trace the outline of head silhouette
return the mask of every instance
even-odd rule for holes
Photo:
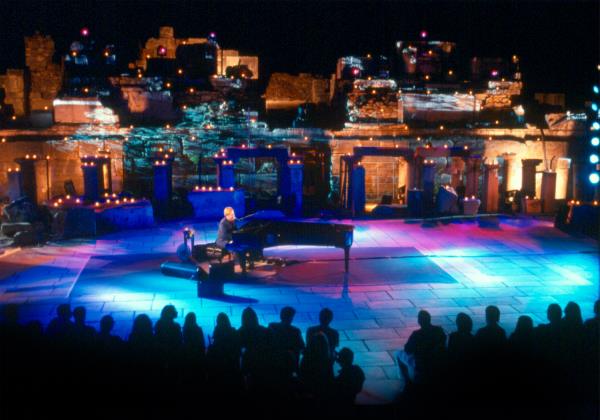
[[[548,306],[547,311],[547,319],[551,322],[549,323],[554,324],[559,323],[562,317],[562,310],[560,306],[556,303],[553,303]]]
[[[57,308],[57,317],[63,320],[68,320],[71,316],[71,312],[70,305],[68,304],[59,304]]]
[[[141,336],[153,336],[152,322],[148,315],[144,314],[139,314],[134,320],[132,328],[132,333]]]
[[[185,316],[184,327],[185,328],[195,326],[197,326],[197,320],[196,316],[194,312],[190,312]]]
[[[418,314],[418,324],[423,328],[425,328],[431,326],[431,315],[425,310],[420,310]]]
[[[242,327],[247,328],[255,328],[259,326],[259,324],[258,317],[256,313],[252,308],[248,307],[243,310],[241,320]]]
[[[524,315],[518,318],[515,330],[515,333],[527,335],[532,333],[533,331],[533,321],[531,317]]]
[[[486,323],[489,325],[494,325],[498,323],[500,319],[500,311],[498,307],[493,305],[490,305],[486,307],[485,312]]]
[[[85,307],[81,306],[79,306],[73,309],[73,317],[76,324],[81,325],[85,324],[86,316],[86,311]]]
[[[462,333],[471,333],[472,331],[473,326],[473,322],[470,316],[465,313],[461,312],[457,314],[456,318],[456,322],[457,330]]]
[[[564,313],[564,317],[567,322],[574,324],[581,324],[583,323],[580,306],[575,302],[569,301],[565,307]]]
[[[101,318],[100,323],[100,333],[102,334],[109,335],[112,330],[114,326],[115,322],[112,316],[108,315],[106,315]]]
[[[280,318],[282,323],[286,325],[290,325],[293,321],[296,312],[294,308],[287,306],[283,308],[282,308],[280,312]]]
[[[172,321],[177,318],[178,314],[177,311],[173,305],[167,305],[162,309],[161,313],[161,317],[160,315],[161,320],[165,320]]]
[[[231,328],[230,318],[224,313],[222,312],[218,314],[216,322],[216,326],[219,328]]]
[[[348,367],[352,365],[353,363],[354,358],[354,354],[352,350],[346,347],[344,347],[339,351],[338,356],[338,363],[343,367]]]
[[[321,326],[329,326],[333,319],[333,313],[331,309],[327,308],[324,308],[320,311],[319,316],[319,321]]]

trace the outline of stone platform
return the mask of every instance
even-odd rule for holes
[[[350,274],[344,275],[343,251],[335,248],[283,247],[269,249],[265,255],[287,259],[287,266],[261,265],[246,277],[239,276],[224,285],[226,296],[219,298],[198,298],[195,281],[162,276],[159,263],[176,259],[175,251],[181,240],[181,229],[189,226],[196,230],[196,243],[215,241],[217,222],[176,222],[139,230],[124,231],[95,238],[63,241],[43,247],[9,251],[0,256],[0,303],[21,302],[22,320],[39,319],[46,325],[54,315],[58,303],[87,306],[89,323],[97,328],[101,317],[110,313],[116,320],[115,332],[126,338],[135,315],[146,313],[156,322],[164,305],[173,304],[178,308],[180,324],[188,312],[194,311],[205,333],[211,334],[218,312],[228,313],[235,328],[240,325],[241,312],[249,304],[256,310],[263,324],[276,320],[280,309],[287,304],[297,309],[295,322],[304,332],[308,326],[318,323],[318,313],[325,306],[335,311],[332,326],[340,331],[341,345],[354,349],[356,362],[363,367],[367,376],[364,390],[357,399],[361,403],[383,403],[391,401],[403,386],[392,353],[403,346],[411,332],[417,327],[416,314],[422,308],[432,313],[434,323],[442,326],[447,333],[455,330],[454,321],[457,312],[467,312],[473,319],[475,329],[483,325],[485,305],[495,304],[501,309],[501,325],[510,333],[518,317],[524,314],[531,316],[536,324],[545,322],[547,304],[574,301],[581,305],[584,318],[591,318],[593,305],[599,294],[598,243],[587,238],[570,236],[554,228],[549,220],[530,218],[500,218],[499,223],[484,223],[476,219],[446,221],[426,224],[396,220],[332,221],[355,224],[354,244],[350,253]]]

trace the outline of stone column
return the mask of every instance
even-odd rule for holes
[[[8,185],[7,194],[11,202],[23,196],[22,174],[19,167],[15,168],[15,169],[9,167],[7,175],[8,179]]]
[[[521,189],[522,195],[527,195],[533,198],[536,194],[536,167],[543,161],[540,159],[522,159],[522,185]]]
[[[365,179],[365,169],[359,161],[358,164],[353,167],[350,176],[351,188],[352,212],[354,216],[361,216],[364,212],[366,202]]]
[[[90,201],[97,201],[105,193],[112,193],[112,183],[110,166],[110,158],[105,156],[96,156],[91,157],[85,156],[81,158],[81,167],[83,172],[84,182],[84,199]]]
[[[468,158],[466,162],[466,175],[465,196],[479,196],[479,179],[481,163],[481,158]]]
[[[484,176],[482,190],[482,207],[484,212],[491,213],[496,213],[498,210],[499,195],[498,180],[498,171],[499,165],[495,164],[484,164]]]
[[[558,159],[555,170],[557,175],[556,178],[556,200],[563,200],[567,198],[569,175],[569,171],[571,163],[571,159],[569,158],[563,157]]]
[[[172,197],[172,160],[158,160],[158,159],[152,162],[153,170],[153,202],[156,216],[162,218],[167,217]]]
[[[545,213],[553,213],[556,208],[556,185],[557,173],[555,172],[546,171],[542,173],[541,195],[542,207],[542,211]]]
[[[235,186],[234,164],[233,160],[229,160],[224,158],[215,158],[215,162],[217,163],[217,178],[218,186],[224,189],[228,189]]]
[[[103,188],[101,174],[101,168],[93,161],[84,161],[81,166],[83,172],[84,182],[84,196],[85,200],[91,201],[95,201],[99,199]]]
[[[521,190],[521,183],[519,177],[519,169],[521,169],[517,166],[516,153],[505,153],[501,155],[504,161],[503,174],[502,192],[505,193],[512,190]]]
[[[287,165],[289,177],[288,184],[286,187],[286,194],[283,195],[284,205],[288,212],[295,217],[299,217],[302,215],[303,197],[303,170],[304,166],[301,160],[290,160]]]
[[[433,208],[433,204],[434,186],[436,170],[436,165],[435,161],[431,160],[425,160],[423,164],[423,200],[426,212],[430,212]]]

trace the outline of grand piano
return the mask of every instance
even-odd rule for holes
[[[333,246],[344,250],[345,271],[348,272],[349,266],[349,252],[353,242],[353,225],[295,220],[286,218],[284,214],[278,211],[261,211],[236,220],[237,230],[233,231],[232,243],[227,245],[227,250],[250,256],[248,257],[252,260],[262,259],[265,248],[287,245],[302,245]]]

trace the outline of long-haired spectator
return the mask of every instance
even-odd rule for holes
[[[135,349],[150,351],[154,348],[154,338],[152,321],[147,314],[140,314],[135,317],[131,331],[128,340],[129,344]]]
[[[155,325],[155,335],[158,347],[167,355],[173,355],[179,350],[182,343],[182,334],[180,325],[174,321],[179,314],[173,305],[167,305],[162,309],[160,318]]]
[[[329,351],[329,345],[327,337],[324,333],[320,332],[313,336],[308,347],[306,349],[300,365],[300,379],[308,392],[313,396],[319,400],[325,400],[331,395],[333,380],[333,370],[330,359]]]
[[[267,328],[260,325],[256,312],[252,308],[248,307],[243,310],[241,318],[241,326],[238,330],[241,345],[243,352],[241,362],[241,367],[244,374],[247,375],[247,380],[250,386],[264,383],[266,374],[267,364],[269,356],[269,338]]]
[[[533,321],[531,317],[523,315],[518,318],[514,332],[510,336],[508,342],[511,349],[517,353],[524,355],[531,353],[534,347],[534,330]]]
[[[234,394],[240,391],[242,384],[242,380],[240,366],[240,347],[239,336],[235,328],[232,327],[229,318],[226,314],[222,312],[218,314],[215,327],[212,336],[212,341],[208,347],[207,356],[207,365],[210,383],[215,385],[212,391],[219,392],[226,390]]]
[[[188,352],[198,355],[198,357],[202,357],[205,353],[206,349],[204,334],[203,330],[197,323],[196,317],[195,313],[191,312],[186,315],[183,328],[183,343]]]

